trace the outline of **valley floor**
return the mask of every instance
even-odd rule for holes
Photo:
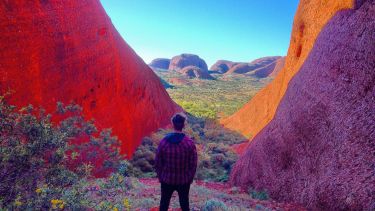
[[[227,210],[295,210],[307,210],[304,208],[295,204],[288,204],[280,203],[270,200],[264,201],[253,199],[246,193],[236,188],[231,188],[224,183],[204,182],[200,181],[196,181],[191,185],[190,198],[190,204],[191,210],[202,210],[206,202],[212,199],[223,202],[227,208]],[[157,179],[140,179],[136,187],[128,191],[121,197],[133,202],[129,205],[131,206],[130,210],[137,210],[141,211],[152,210],[158,210],[158,208],[160,197],[160,185]],[[175,192],[172,197],[170,206],[170,210],[180,210],[179,207],[177,192]],[[216,210],[222,210],[221,208]]]

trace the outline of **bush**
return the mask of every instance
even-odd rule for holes
[[[118,169],[122,156],[118,155],[118,140],[110,135],[110,130],[98,131],[92,121],[85,121],[81,113],[81,108],[75,105],[65,106],[59,102],[55,117],[47,113],[42,109],[35,109],[31,105],[19,110],[14,106],[7,104],[5,96],[0,96],[0,103],[0,208],[25,210],[29,209],[44,210],[54,208],[67,208],[72,210],[83,209],[86,205],[83,193],[78,190],[83,181],[95,175],[105,175]]]
[[[206,201],[204,205],[201,209],[203,211],[227,211],[228,209],[226,205],[221,201],[215,199],[211,199],[207,201]]]

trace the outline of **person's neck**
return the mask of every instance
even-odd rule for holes
[[[177,130],[176,130],[173,131],[176,133],[183,133],[182,129],[181,131]]]

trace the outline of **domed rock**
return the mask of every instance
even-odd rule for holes
[[[259,78],[264,78],[272,75],[276,75],[283,67],[285,63],[285,57],[281,57],[275,61],[274,62],[262,67],[255,70],[248,75]]]
[[[250,62],[250,64],[254,64],[255,66],[255,64],[261,67],[263,67],[275,62],[276,61],[281,58],[283,57],[279,56],[270,56],[268,57],[264,57],[256,59]]]
[[[354,5],[352,0],[333,1],[313,0],[301,0],[295,17],[293,27],[290,44],[284,67],[277,75],[273,81],[255,95],[252,99],[233,115],[220,121],[225,127],[241,133],[247,137],[253,137],[271,121],[282,98],[288,86],[289,81],[298,71],[307,57],[319,33],[324,26],[333,16],[339,10],[351,8]]]
[[[194,66],[188,66],[179,71],[180,72],[184,75],[185,75],[190,78],[194,78],[203,79],[211,80],[215,79],[208,73],[209,72],[201,69],[201,68]]]
[[[37,107],[41,106],[45,108],[47,112],[54,112],[57,102],[69,103],[73,101],[82,107],[86,119],[94,118],[99,129],[112,128],[113,134],[117,136],[121,142],[121,152],[131,156],[143,137],[155,130],[169,123],[171,115],[180,109],[170,98],[158,78],[153,72],[125,42],[112,24],[99,0],[88,0],[82,1],[67,0],[29,2],[25,1],[6,1],[0,4],[0,47],[0,93],[4,94],[7,90],[13,90],[10,103],[20,106],[31,104]]]
[[[181,54],[181,55],[173,57],[171,60],[169,67],[169,70],[175,70],[177,71],[182,69],[185,67],[190,66],[194,66],[198,67],[203,70],[206,71],[208,70],[206,62],[198,56],[197,55],[189,54]]]
[[[158,59],[154,59],[149,65],[150,67],[155,68],[164,69],[168,69],[170,64],[170,59],[162,58],[156,58]]]
[[[282,99],[274,118],[253,140],[245,153],[236,164],[231,174],[231,184],[248,188],[249,184],[256,189],[267,189],[273,199],[300,203],[306,206],[310,210],[373,210],[375,205],[375,176],[374,172],[375,154],[375,44],[373,46],[375,26],[375,2],[371,0],[357,1],[353,9],[340,11],[326,24],[317,39],[313,48],[301,68],[289,83],[288,89]],[[311,3],[328,7],[319,0],[307,1],[301,1],[300,8],[311,14]]]
[[[249,63],[239,63],[231,67],[226,73],[227,74],[234,74],[232,73],[238,74],[242,74],[249,73],[258,69],[261,68],[265,67],[273,63],[278,59],[282,57],[276,56],[272,56],[274,57],[265,57],[257,59]]]
[[[210,70],[212,71],[216,71],[216,72],[221,74],[225,73],[231,68],[235,65],[239,63],[225,60],[218,60],[215,64],[211,66]]]

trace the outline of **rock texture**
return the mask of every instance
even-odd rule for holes
[[[213,80],[214,78],[209,74],[207,70],[202,70],[201,68],[194,66],[188,66],[179,71],[180,72],[184,75],[190,78],[195,78],[202,79]]]
[[[290,45],[286,59],[284,68],[280,71],[272,82],[253,97],[246,105],[233,115],[220,121],[224,126],[228,128],[239,132],[248,137],[253,137],[270,122],[273,118],[281,99],[284,95],[290,80],[298,71],[310,52],[317,37],[321,30],[337,11],[353,7],[353,0],[345,0],[339,1],[327,0],[301,0],[295,17],[293,27]]]
[[[218,60],[215,64],[211,66],[210,70],[213,71],[214,71],[221,74],[225,73],[231,68],[235,65],[239,63],[238,62],[234,62],[226,60]]]
[[[189,54],[182,54],[172,58],[169,66],[169,70],[175,70],[177,71],[183,69],[184,67],[191,66],[195,66],[205,71],[209,70],[208,69],[206,62],[198,56],[197,55]]]
[[[236,164],[231,175],[231,183],[245,187],[252,186],[259,189],[267,189],[273,199],[301,203],[311,210],[375,210],[375,44],[375,2],[371,0],[357,2],[355,9],[340,11],[329,21],[320,34],[310,54],[297,74],[291,81],[274,118],[254,139],[245,153]],[[307,2],[318,4],[322,1],[302,1],[300,8]]]
[[[158,59],[154,59],[149,65],[150,67],[155,68],[164,69],[168,69],[170,64],[170,59],[162,58],[156,58]]]
[[[19,106],[31,104],[43,107],[49,112],[55,111],[57,101],[65,103],[73,101],[83,107],[85,116],[89,118],[94,118],[99,128],[112,128],[114,134],[118,136],[122,143],[121,149],[123,153],[131,155],[143,136],[168,123],[171,115],[179,109],[170,98],[157,77],[152,71],[123,40],[110,21],[99,0],[56,0],[52,1],[0,1],[0,47],[0,93],[4,93],[9,89],[14,91],[11,102]]]

